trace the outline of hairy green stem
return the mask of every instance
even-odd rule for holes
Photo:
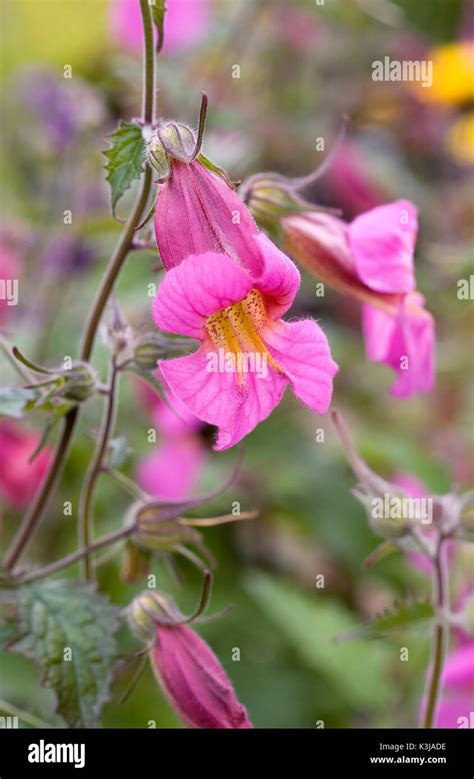
[[[81,360],[89,361],[100,321],[109,297],[125,260],[132,246],[136,229],[139,224],[150,194],[152,179],[151,169],[147,165],[136,200],[113,253],[87,319],[81,346]],[[53,495],[64,465],[79,415],[79,405],[65,416],[62,431],[47,475],[25,516],[4,558],[4,565],[10,572],[31,541],[41,521]],[[154,82],[154,44],[151,12],[147,0],[140,0],[143,22],[145,47],[143,89],[142,121],[147,124],[153,123],[155,107],[154,95],[155,91]]]
[[[104,547],[126,538],[133,533],[135,527],[131,526],[110,533],[105,535],[87,547],[81,548],[63,558],[43,567],[27,573],[18,579],[23,583],[30,582],[45,578],[87,557],[94,552]]]
[[[115,355],[111,359],[108,382],[110,388],[104,408],[104,412],[97,444],[93,457],[86,475],[80,501],[78,526],[79,532],[79,545],[85,548],[89,547],[93,530],[93,502],[96,483],[101,472],[104,459],[107,453],[108,444],[114,428],[116,412],[117,371]],[[93,577],[91,558],[86,554],[83,559],[83,576],[86,581],[90,581]]]
[[[153,124],[155,113],[155,55],[154,44],[153,25],[149,0],[140,0],[140,6],[142,18],[144,37],[143,79],[142,112],[142,121],[146,124]]]

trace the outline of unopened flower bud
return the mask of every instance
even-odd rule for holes
[[[173,552],[178,546],[188,543],[192,543],[202,548],[201,534],[193,528],[188,525],[178,516],[170,516],[168,507],[161,508],[159,504],[151,503],[142,505],[136,510],[134,519],[135,523],[135,530],[131,538],[133,542],[141,548],[147,550],[165,552]]]
[[[247,729],[252,727],[245,708],[238,699],[230,679],[211,648],[197,633],[186,626],[158,626],[156,630],[156,639],[149,657],[154,673],[170,703],[188,727],[203,729]]]
[[[148,640],[155,636],[158,625],[173,625],[181,623],[185,618],[183,614],[179,611],[173,598],[165,593],[158,591],[149,591],[141,594],[134,599],[127,609],[127,615],[130,627],[139,637]]]
[[[196,156],[197,138],[193,130],[186,125],[174,122],[170,122],[158,129],[149,141],[147,149],[149,163],[157,171],[160,182],[170,178],[172,162],[176,161],[184,163],[191,163]]]
[[[97,377],[93,368],[87,363],[78,362],[72,365],[70,369],[64,371],[62,375],[65,381],[60,394],[68,400],[79,402],[83,402],[94,393],[97,381]]]
[[[185,343],[182,339],[167,337],[160,334],[151,333],[145,335],[136,342],[134,350],[134,361],[138,368],[145,370],[155,370],[160,359],[168,358],[171,356],[176,356],[190,347],[190,339],[186,339]]]
[[[365,507],[367,511],[369,524],[375,533],[388,540],[393,540],[401,537],[407,534],[410,530],[410,517],[404,516],[402,499],[399,494],[391,493],[386,493],[383,495],[367,494],[359,490],[355,489],[353,493]]]
[[[293,213],[302,213],[308,209],[308,204],[278,176],[269,174],[262,174],[253,177],[241,187],[240,193],[244,198],[247,206],[258,225],[274,234],[280,231],[282,218]]]
[[[193,158],[196,147],[197,138],[193,130],[183,123],[170,122],[158,131],[159,136],[164,148],[172,158],[184,162],[190,162]]]
[[[147,148],[148,161],[158,174],[159,180],[165,180],[169,177],[171,170],[171,166],[167,151],[161,140],[159,134],[156,134],[149,140]]]

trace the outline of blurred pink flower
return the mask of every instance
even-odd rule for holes
[[[153,452],[142,459],[137,466],[137,479],[139,484],[150,496],[164,500],[179,500],[190,496],[195,488],[207,457],[205,446],[199,434],[202,424],[186,407],[178,397],[173,397],[167,389],[163,378],[157,370],[154,376],[164,384],[165,399],[161,398],[149,385],[142,382],[140,386],[140,392],[151,414],[153,422],[159,434],[159,441]]]
[[[172,392],[198,418],[218,427],[216,450],[222,450],[234,445],[243,438],[279,404],[288,383],[296,396],[313,410],[324,414],[327,410],[332,396],[332,379],[338,369],[331,357],[326,337],[315,321],[309,320],[287,323],[280,318],[290,307],[299,286],[299,274],[293,263],[261,232],[253,236],[249,255],[242,249],[237,262],[227,254],[207,252],[198,256],[190,256],[166,274],[153,304],[153,313],[156,325],[166,331],[192,337],[202,342],[200,348],[190,355],[160,362],[160,370]],[[256,272],[254,258],[261,253]]]
[[[206,457],[206,452],[199,439],[191,435],[165,437],[151,454],[142,459],[137,468],[137,478],[140,485],[150,496],[164,500],[176,500],[183,499],[191,495],[196,485]]]
[[[39,486],[48,469],[51,458],[51,450],[46,446],[30,464],[29,459],[39,444],[40,436],[34,433],[30,433],[18,424],[3,420],[0,424],[0,459],[1,463],[0,476],[0,498],[16,510],[26,507]]]
[[[302,7],[291,6],[291,4],[287,6],[283,5],[275,8],[275,20],[278,32],[284,41],[299,51],[308,50],[317,45],[321,37],[321,30],[318,18],[313,9],[310,10]]]
[[[384,197],[380,188],[371,178],[365,169],[366,166],[357,147],[353,144],[345,143],[335,156],[326,174],[324,188],[334,202],[347,214],[354,216],[369,210],[383,203]]]
[[[167,0],[164,24],[164,52],[182,51],[200,42],[205,36],[209,26],[211,13],[210,0]],[[112,38],[121,46],[135,52],[141,52],[143,45],[143,32],[139,0],[111,0],[110,13],[110,30]]]
[[[252,728],[245,708],[238,700],[232,685],[219,661],[206,642],[189,627],[177,625],[166,626],[158,625],[156,631],[156,640],[150,656],[153,669],[170,703],[188,727],[193,728],[236,729]]]
[[[319,212],[291,215],[284,218],[283,225],[286,248],[295,258],[325,282],[344,294],[355,297],[363,303],[362,316],[364,337],[367,355],[370,360],[387,363],[398,375],[390,393],[399,397],[408,397],[420,392],[430,392],[434,384],[434,319],[424,308],[424,299],[416,290],[413,261],[418,226],[416,209],[409,201],[401,200],[390,204],[377,207],[357,217],[349,225],[337,217]]]

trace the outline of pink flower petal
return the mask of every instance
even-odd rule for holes
[[[202,340],[204,336],[204,325],[207,317],[245,298],[254,285],[248,273],[225,254],[208,253],[198,256],[190,256],[166,274],[161,284],[153,303],[153,316],[158,327],[165,331],[192,337]]]
[[[264,262],[263,270],[255,280],[255,286],[266,295],[266,308],[268,315],[272,318],[279,318],[288,311],[298,290],[300,283],[300,275],[294,263],[282,252],[276,246],[263,232],[258,235],[257,241],[261,248]]]
[[[192,728],[214,728],[223,729],[252,728],[245,708],[238,700],[231,683],[219,661],[205,641],[187,626],[159,626],[157,630],[157,640],[150,657],[153,668],[171,704],[177,711],[185,723]]]
[[[332,380],[338,369],[337,364],[332,360],[328,342],[326,336],[316,322],[312,320],[305,320],[288,323],[281,320],[264,329],[263,339],[278,364],[283,368],[295,395],[313,410],[321,414],[326,413],[332,397]]]
[[[356,272],[361,281],[373,290],[386,293],[405,293],[413,291],[416,286],[413,268],[413,257],[418,227],[417,210],[409,201],[401,200],[388,205],[379,206],[359,216],[349,225],[348,232],[349,247],[353,257]]]
[[[468,691],[464,695],[460,694],[453,696],[444,696],[442,697],[436,717],[435,726],[437,729],[441,728],[458,729],[464,721],[470,722],[473,708],[473,693]]]
[[[256,425],[267,417],[280,401],[288,380],[284,375],[275,373],[269,365],[265,377],[251,372],[245,373],[245,384],[239,385],[236,372],[226,372],[222,370],[209,371],[210,364],[208,355],[216,354],[202,346],[197,352],[187,356],[160,362],[160,369],[173,393],[186,405],[189,410],[202,420],[219,428],[215,449],[219,451],[234,445],[254,429]]]
[[[187,163],[173,162],[171,178],[160,187],[155,215],[155,235],[162,262],[168,270],[178,265],[189,256],[210,253],[225,253],[236,262],[255,274],[260,273],[262,266],[261,250],[256,240],[258,229],[246,206],[236,193],[223,180],[206,169],[199,162]]]
[[[387,364],[397,372],[398,378],[390,391],[392,395],[399,397],[409,397],[419,392],[427,393],[432,390],[434,383],[434,322],[430,313],[420,307],[421,296],[414,294],[406,297],[397,317],[392,317],[381,310],[368,305],[363,306],[363,332],[368,359]]]
[[[443,682],[446,687],[457,687],[461,690],[465,690],[466,687],[471,686],[473,695],[472,701],[474,705],[474,640],[471,639],[469,643],[467,643],[450,653],[445,665],[443,675]]]

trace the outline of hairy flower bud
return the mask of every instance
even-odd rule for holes
[[[302,213],[310,208],[314,210],[314,206],[309,206],[296,192],[282,184],[277,175],[262,174],[252,177],[247,184],[242,185],[239,194],[244,198],[248,208],[259,226],[269,232],[274,236],[281,234],[281,221],[283,217],[293,213]]]
[[[71,369],[63,371],[62,376],[65,381],[62,389],[60,393],[65,399],[77,402],[83,402],[94,393],[97,381],[97,377],[93,368],[87,363],[78,362],[72,365]]]
[[[164,552],[173,552],[180,544],[192,543],[197,546],[202,546],[201,534],[197,531],[185,524],[179,516],[170,516],[169,507],[162,507],[157,503],[150,503],[139,506],[135,513],[135,530],[131,538],[134,543],[142,549]]]
[[[184,340],[163,335],[156,333],[148,333],[136,341],[134,349],[134,361],[137,367],[144,371],[155,370],[160,359],[167,358],[180,355],[184,350],[189,349],[191,342],[189,339]]]
[[[197,138],[193,130],[185,124],[173,122],[170,122],[162,128],[158,130],[159,137],[167,153],[174,159],[183,162],[190,162],[193,158],[194,153],[196,149]]]
[[[130,627],[135,634],[139,637],[148,640],[152,638],[156,633],[156,629],[158,625],[172,625],[182,623],[185,619],[184,615],[180,612],[173,598],[165,593],[160,591],[147,591],[136,597],[129,606],[127,610],[127,616]]]

